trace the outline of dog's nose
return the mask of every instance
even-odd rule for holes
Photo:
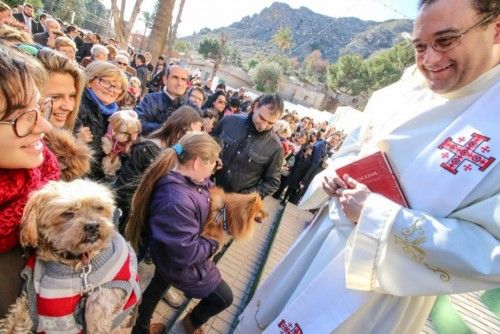
[[[94,234],[98,231],[99,227],[98,223],[94,222],[92,222],[84,225],[84,231],[89,234]]]

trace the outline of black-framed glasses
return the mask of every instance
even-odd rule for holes
[[[7,121],[0,121],[0,124],[11,125],[16,136],[20,138],[26,137],[32,133],[38,121],[39,114],[41,113],[44,118],[48,119],[52,112],[52,101],[49,97],[41,105],[31,109],[26,110],[22,112],[12,119]]]
[[[224,100],[220,100],[218,99],[214,102],[219,103],[225,105],[227,105],[227,102]]]
[[[115,93],[120,94],[122,94],[124,90],[121,87],[114,85],[109,81],[103,78],[99,77],[97,77],[97,79],[100,85],[104,88],[110,90]]]
[[[490,20],[496,16],[496,14],[491,14],[475,24],[471,27],[462,32],[455,32],[445,33],[441,35],[436,36],[431,43],[433,49],[438,52],[445,52],[453,49],[460,45],[462,37],[466,34],[472,31]],[[417,42],[412,42],[412,46],[417,54],[423,54],[427,48],[427,44],[420,41],[415,41]]]

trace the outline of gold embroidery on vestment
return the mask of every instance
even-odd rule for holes
[[[395,234],[396,242],[402,244],[402,248],[405,253],[410,256],[411,259],[416,262],[424,265],[430,270],[434,272],[439,274],[440,279],[444,282],[450,281],[450,274],[438,267],[430,265],[428,262],[428,257],[426,251],[419,246],[427,240],[427,238],[424,231],[420,225],[418,224],[422,221],[419,218],[415,220],[410,228],[404,228],[400,231],[403,237],[396,235]]]

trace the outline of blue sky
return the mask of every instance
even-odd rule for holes
[[[273,0],[186,0],[181,23],[177,32],[180,37],[188,35],[205,27],[216,28],[229,25],[234,22],[238,21],[245,16],[257,13],[274,2]],[[280,2],[287,3],[293,8],[306,7],[318,13],[334,17],[354,16],[366,20],[382,21],[394,18],[407,18],[414,19],[416,15],[417,0],[285,0]],[[152,11],[155,0],[144,0],[141,10]],[[143,31],[143,24],[138,21],[134,30]],[[131,10],[135,0],[127,0],[127,9]],[[110,6],[110,0],[103,0],[106,6]]]

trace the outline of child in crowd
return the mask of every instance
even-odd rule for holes
[[[233,296],[230,288],[211,259],[219,246],[217,241],[205,238],[200,234],[208,217],[210,200],[209,189],[213,184],[209,179],[216,165],[221,148],[217,142],[206,132],[192,132],[187,134],[176,144],[167,150],[153,163],[144,176],[133,198],[131,217],[126,228],[126,236],[137,251],[141,243],[149,243],[152,259],[156,267],[154,277],[144,293],[137,321],[132,333],[149,333],[151,316],[166,289],[171,285],[184,292],[186,296],[202,299],[181,321],[186,333],[196,333],[199,328],[213,316],[221,312],[232,304]]]

